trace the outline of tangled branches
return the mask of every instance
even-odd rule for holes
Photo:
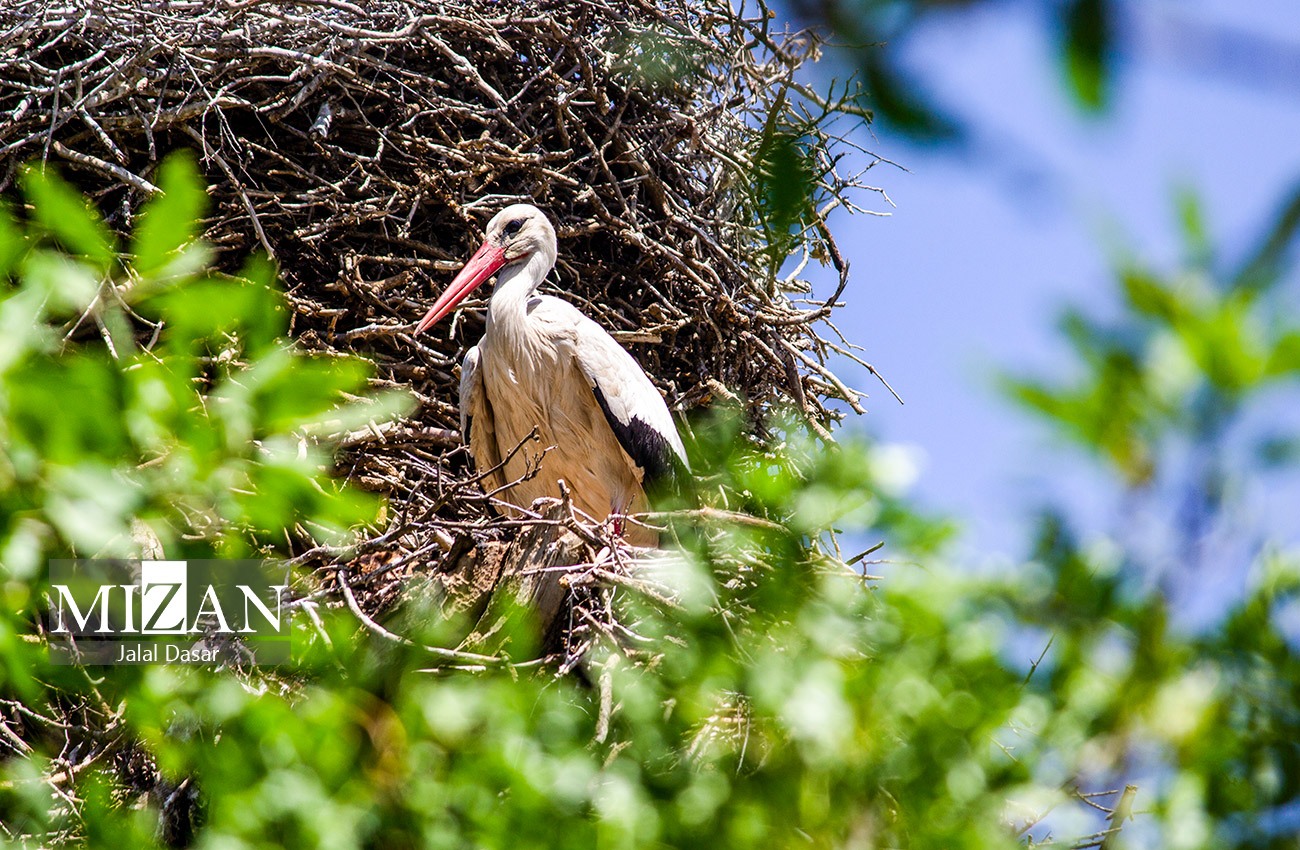
[[[472,315],[456,338],[415,345],[405,328],[465,254],[489,214],[506,202],[530,198],[556,218],[562,243],[557,286],[629,344],[679,408],[693,407],[722,392],[739,394],[758,410],[780,399],[795,401],[819,427],[835,418],[826,399],[859,400],[823,363],[830,346],[813,328],[829,316],[831,302],[803,311],[781,291],[802,288],[798,280],[776,280],[767,247],[791,248],[843,265],[824,218],[858,182],[836,174],[828,123],[851,102],[827,102],[796,80],[796,70],[817,48],[806,34],[779,44],[767,31],[766,10],[749,20],[722,4],[447,4],[311,2],[137,3],[125,0],[63,5],[32,0],[0,12],[0,163],[7,184],[18,164],[35,157],[63,162],[125,229],[161,155],[178,146],[200,151],[216,206],[208,237],[233,258],[258,248],[278,260],[293,297],[296,336],[312,348],[365,352],[385,364],[385,379],[414,384],[427,404],[423,420],[454,428],[452,371],[461,342],[479,332]],[[791,219],[799,240],[765,230],[763,185],[795,174],[764,175],[764,157],[777,137],[801,139],[816,207]]]

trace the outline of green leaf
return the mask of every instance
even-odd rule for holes
[[[25,287],[0,302],[0,376],[30,353],[47,350],[56,344],[54,334],[46,323],[46,293],[34,287]]]
[[[144,314],[168,321],[163,337],[167,344],[188,351],[201,342],[205,342],[218,354],[226,350],[241,351],[250,357],[274,347],[287,331],[288,315],[283,295],[260,280],[241,278],[210,277],[192,281],[151,297],[139,306]],[[253,267],[254,276],[265,278],[261,267]],[[270,266],[272,282],[275,271]]]
[[[24,285],[41,293],[56,314],[79,314],[89,309],[99,292],[100,280],[95,269],[63,253],[47,250],[38,250],[27,257],[22,269]]]
[[[777,233],[782,233],[810,218],[816,174],[808,158],[812,155],[804,140],[790,131],[777,131],[768,138],[759,152],[759,181],[760,199],[764,206],[767,222]]]
[[[52,524],[85,555],[125,557],[132,555],[134,546],[130,534],[130,521],[142,500],[140,489],[113,467],[119,456],[108,455],[99,462],[85,460],[66,467],[52,467],[48,473],[50,490],[45,511]]]
[[[411,414],[418,404],[410,390],[393,388],[368,395],[363,399],[330,410],[327,418],[301,422],[296,425],[312,436],[325,436],[364,428],[371,422],[379,423],[393,420]],[[359,386],[353,392],[361,391]]]
[[[1172,325],[1186,313],[1186,309],[1177,295],[1165,286],[1164,282],[1152,274],[1142,269],[1131,267],[1120,272],[1120,282],[1129,305],[1139,314],[1165,322]]]
[[[30,205],[33,218],[73,253],[83,256],[105,271],[115,263],[117,255],[116,238],[103,222],[97,210],[79,193],[52,170],[41,166],[30,165],[21,169],[20,178],[24,193]]]
[[[1110,78],[1109,53],[1112,39],[1111,26],[1112,13],[1106,0],[1068,0],[1064,11],[1062,24],[1063,58],[1067,81],[1077,103],[1087,111],[1098,112],[1108,106]]]
[[[0,199],[0,279],[9,276],[30,247],[31,242],[23,227],[14,216],[11,207],[4,199]]]
[[[1232,288],[1258,291],[1270,288],[1282,279],[1289,251],[1300,229],[1300,184],[1290,190],[1286,201],[1266,235],[1249,259],[1232,280]]]
[[[207,206],[207,197],[200,172],[188,151],[178,151],[167,158],[159,168],[159,185],[163,192],[145,205],[135,232],[131,251],[134,256],[133,266],[138,273],[146,277],[157,273],[176,259],[180,251],[198,236],[201,226],[201,218]]]
[[[1293,330],[1282,335],[1274,344],[1268,356],[1264,371],[1265,375],[1269,377],[1278,377],[1290,374],[1300,374],[1300,330]]]
[[[1042,382],[1006,377],[1001,380],[1003,392],[1020,405],[1043,418],[1080,446],[1110,462],[1130,483],[1140,483],[1149,479],[1154,470],[1154,457],[1146,435],[1148,419],[1155,413],[1150,410],[1149,396],[1137,364],[1122,352],[1112,351],[1110,355],[1097,361],[1093,366],[1095,373],[1090,380],[1077,387],[1054,387]]]
[[[376,496],[350,487],[342,487],[318,475],[318,468],[329,460],[313,450],[300,460],[298,442],[279,438],[267,442],[259,462],[247,466],[247,489],[239,488],[234,492],[234,500],[243,515],[242,520],[251,523],[258,532],[273,536],[282,534],[284,529],[305,518],[309,520],[317,533],[324,531],[331,537],[359,524],[374,521],[379,502]]]
[[[875,114],[883,121],[918,141],[934,143],[962,141],[962,131],[957,122],[922,93],[922,88],[912,80],[901,75],[897,69],[887,62],[882,49],[863,50],[862,74]]]
[[[1187,348],[1213,386],[1230,395],[1238,395],[1255,386],[1265,373],[1268,357],[1260,342],[1262,334],[1250,310],[1253,292],[1241,291],[1223,300],[1212,312],[1181,325],[1177,330]]]
[[[1176,193],[1176,202],[1187,258],[1187,264],[1195,268],[1206,270],[1211,268],[1214,260],[1213,249],[1209,239],[1202,205],[1196,193],[1189,188],[1183,188]]]
[[[72,465],[93,456],[116,463],[129,448],[123,422],[119,371],[107,357],[85,355],[60,362],[44,359],[35,360],[29,365],[12,372],[6,377],[12,438],[39,450],[42,457],[57,463]]]
[[[1063,393],[1041,382],[1006,377],[1001,382],[1003,392],[1014,401],[1029,410],[1049,419],[1066,424],[1077,424],[1077,404],[1071,400]]]
[[[239,377],[239,382],[253,392],[261,426],[270,431],[286,431],[317,422],[343,400],[342,393],[356,393],[365,389],[367,379],[373,371],[373,364],[358,358],[326,357],[310,357],[299,355],[288,361],[276,362],[271,358],[264,358]]]

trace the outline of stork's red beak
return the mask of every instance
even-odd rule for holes
[[[488,280],[507,263],[503,248],[485,241],[414,329],[417,335],[438,322],[474,290]]]

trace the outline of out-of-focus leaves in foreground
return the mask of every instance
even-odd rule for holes
[[[1115,547],[1083,545],[1057,517],[1045,521],[1031,560],[1011,571],[970,570],[944,549],[950,526],[921,517],[907,502],[905,464],[892,448],[847,441],[836,448],[805,432],[799,417],[769,422],[762,442],[725,414],[695,427],[697,490],[669,526],[675,549],[615,586],[608,601],[619,613],[618,639],[593,642],[580,670],[565,675],[527,662],[458,670],[429,663],[449,628],[433,604],[407,618],[409,645],[378,638],[343,607],[300,607],[292,668],[249,672],[168,666],[85,669],[51,666],[29,620],[44,558],[63,553],[130,552],[134,523],[146,522],[172,554],[225,553],[275,545],[293,525],[346,528],[374,507],[327,478],[328,455],[309,440],[323,419],[367,418],[383,405],[338,406],[338,394],[364,385],[364,364],[308,360],[283,342],[283,309],[269,268],[254,261],[238,279],[205,272],[189,227],[155,219],[132,240],[136,258],[50,251],[39,215],[20,228],[10,214],[0,244],[15,280],[0,308],[4,329],[0,539],[4,594],[0,638],[0,832],[27,845],[148,846],[167,840],[202,847],[784,847],[1017,848],[1052,835],[1089,836],[1106,828],[1095,807],[1119,805],[1116,795],[1079,796],[1115,776],[1137,784],[1141,827],[1186,847],[1286,847],[1285,814],[1300,804],[1300,665],[1278,622],[1300,602],[1296,557],[1275,550],[1259,560],[1264,579],[1218,630],[1194,637],[1177,631],[1166,601],[1126,579]],[[1248,314],[1216,295],[1170,303],[1164,284],[1129,288],[1149,319],[1177,341]],[[836,540],[867,534],[886,543],[866,565],[882,582],[847,567]],[[160,177],[176,210],[195,210],[184,164]],[[200,810],[192,836],[158,828],[177,801]],[[55,710],[104,732],[70,749],[71,731],[52,720]],[[97,223],[66,223],[66,239],[98,252]],[[164,781],[143,791],[129,781],[157,766]],[[1238,378],[1201,382],[1227,393]]]
[[[132,556],[140,551],[131,521],[146,523],[167,551],[176,555],[242,555],[283,542],[283,530],[310,516],[320,534],[337,534],[375,515],[374,499],[332,481],[328,452],[307,435],[319,421],[388,416],[402,405],[395,396],[373,405],[342,406],[343,394],[363,391],[369,371],[364,361],[312,358],[286,345],[287,311],[270,264],[254,260],[233,278],[207,271],[208,248],[195,238],[206,198],[191,160],[175,156],[158,169],[162,193],[146,205],[129,254],[114,254],[116,242],[79,194],[50,171],[30,167],[22,177],[31,215],[26,230],[10,215],[0,242],[24,247],[6,252],[12,281],[0,302],[0,326],[10,331],[0,345],[0,435],[0,486],[6,494],[0,520],[7,569],[23,577],[32,576],[45,557]],[[50,238],[67,250],[52,250]]]
[[[149,687],[140,670],[98,680],[75,668],[51,667],[34,625],[45,591],[47,559],[77,557],[140,557],[142,550],[178,558],[268,555],[279,550],[299,523],[319,539],[344,539],[351,528],[376,518],[377,500],[333,479],[329,444],[317,440],[322,425],[388,418],[407,404],[399,395],[345,404],[343,393],[364,393],[370,368],[362,361],[318,360],[286,343],[287,311],[270,264],[253,260],[235,277],[209,271],[209,248],[196,239],[207,196],[192,160],[178,155],[161,164],[156,177],[163,192],[146,204],[128,254],[81,195],[50,170],[30,166],[21,174],[25,217],[12,205],[0,211],[0,612],[0,725],[29,734],[36,751],[8,734],[0,793],[0,822],[8,835],[81,835],[93,846],[135,846],[154,840],[156,813],[120,810],[124,728],[89,752],[64,753],[45,736],[59,731],[50,707],[88,712],[110,728],[113,709],[99,694],[129,712]],[[47,796],[60,770],[65,773],[67,807]]]

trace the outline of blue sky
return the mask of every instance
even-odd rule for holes
[[[1157,267],[1173,268],[1180,248],[1172,197],[1176,187],[1192,187],[1202,198],[1214,243],[1233,258],[1245,253],[1300,175],[1300,78],[1276,56],[1215,58],[1189,53],[1187,34],[1202,24],[1259,34],[1285,59],[1300,57],[1300,10],[1285,0],[1238,4],[1221,0],[1127,3],[1126,47],[1120,57],[1117,99],[1104,118],[1082,117],[1063,95],[1040,4],[1009,2],[932,18],[902,43],[889,45],[934,97],[973,130],[973,143],[961,151],[912,146],[885,128],[861,142],[908,170],[880,166],[869,175],[897,204],[889,218],[855,218],[838,221],[855,277],[839,323],[908,402],[902,408],[858,367],[843,367],[871,397],[867,428],[885,440],[915,445],[925,460],[916,491],[922,503],[966,520],[965,544],[980,552],[1024,552],[1023,516],[1050,500],[1064,500],[1091,525],[1105,525],[1108,490],[1086,463],[996,396],[992,378],[999,367],[1060,376],[1070,361],[1053,331],[1053,318],[1067,303],[1098,307],[1112,303],[1107,252],[1124,246]]]

